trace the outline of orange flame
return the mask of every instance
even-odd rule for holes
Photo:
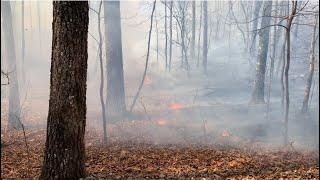
[[[171,104],[170,107],[171,110],[178,110],[183,108],[183,105],[175,103],[173,104]]]
[[[224,132],[223,130],[222,137],[230,137],[230,133],[229,132],[225,130]]]
[[[167,121],[163,119],[160,119],[156,121],[158,125],[163,126],[167,124]]]

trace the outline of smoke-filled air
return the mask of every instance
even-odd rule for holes
[[[254,1],[238,0],[185,1],[161,0],[141,1],[137,0],[103,1],[1,1],[1,179],[38,179],[42,180],[101,179],[319,179],[319,2],[315,0],[258,0]]]

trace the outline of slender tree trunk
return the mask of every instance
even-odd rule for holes
[[[270,104],[271,92],[273,76],[274,70],[274,66],[276,51],[276,47],[278,39],[277,38],[277,26],[274,26],[273,29],[273,36],[272,43],[273,41],[272,50],[272,54],[270,60],[269,78],[269,84],[268,82],[269,88],[268,86],[267,101],[267,120],[269,120]],[[276,1],[275,9],[278,5],[278,1]],[[277,22],[277,18],[276,17],[274,21],[275,23]],[[277,17],[277,14],[276,15]]]
[[[269,44],[270,20],[272,5],[272,1],[266,1],[265,0],[263,9],[264,11],[264,16],[266,16],[262,18],[260,31],[259,32],[259,43],[258,58],[256,70],[256,75],[254,83],[254,87],[251,102],[254,103],[264,103],[264,97],[265,81],[266,61],[267,63],[268,48]]]
[[[169,72],[171,71],[172,55],[172,45],[173,41],[172,36],[172,29],[173,13],[173,1],[170,1],[170,12],[169,27]]]
[[[124,114],[126,110],[125,100],[124,81],[123,64],[122,47],[121,28],[120,5],[120,1],[104,1],[104,8],[105,30],[105,37],[106,41],[105,45],[106,49],[107,65],[107,113],[108,117],[118,117]]]
[[[101,107],[102,116],[103,128],[103,142],[105,146],[107,143],[107,131],[106,127],[107,123],[106,110],[104,98],[104,72],[103,63],[102,50],[102,46],[103,42],[102,41],[101,22],[101,15],[102,1],[100,1],[98,13],[98,25],[99,43],[99,54],[100,72],[100,86],[99,91]]]
[[[285,88],[285,130],[284,143],[287,144],[288,144],[288,129],[289,111],[290,100],[289,95],[289,73],[290,63],[290,59],[291,51],[290,53],[291,47],[290,32],[292,24],[292,22],[296,14],[297,5],[297,1],[292,1],[292,8],[291,13],[288,18],[287,20],[286,33],[286,41],[287,45],[286,58],[285,70],[284,74]]]
[[[77,179],[85,177],[85,147],[84,140],[86,120],[86,92],[87,70],[87,63],[88,55],[87,48],[88,26],[89,21],[88,10],[88,2],[70,1],[55,1],[53,4],[53,21],[52,26],[53,30],[52,43],[51,73],[50,78],[50,90],[49,109],[47,127],[47,132],[43,164],[41,174],[39,179]]]
[[[207,3],[208,3],[207,1],[203,1],[203,15],[204,19],[203,36],[203,72],[204,72],[206,76],[207,74],[207,61],[208,45],[208,16]]]
[[[258,21],[259,14],[263,1],[255,1],[254,13],[253,17],[254,19],[252,25],[252,30],[253,32],[251,40],[252,40],[250,50],[251,53],[254,53],[255,51],[256,37],[257,33]]]
[[[24,14],[24,1],[21,1],[21,62],[22,60],[21,66],[22,72],[21,70],[22,74],[22,80],[21,85],[22,83],[24,84],[26,79],[25,64],[25,31]]]
[[[1,1],[1,11],[3,23],[3,27],[4,39],[7,52],[7,54],[6,52],[7,58],[8,72],[10,72],[9,77],[10,77],[9,90],[9,113],[8,126],[8,130],[18,129],[22,128],[20,123],[21,119],[20,114],[21,109],[20,108],[20,99],[18,79],[18,71],[16,59],[15,46],[13,31],[13,21],[10,3],[10,1]]]
[[[156,44],[157,58],[156,56],[157,60],[157,64],[159,61],[159,38],[158,25],[158,21],[156,17],[155,20],[155,24],[156,28],[155,26],[156,30]]]
[[[148,39],[147,53],[146,58],[145,67],[141,82],[138,88],[137,92],[134,97],[134,99],[129,111],[132,112],[133,109],[136,103],[136,101],[138,98],[140,93],[146,76],[148,65],[149,59],[150,45],[152,32],[153,22],[154,13],[156,4],[156,0],[154,0],[153,5],[153,9],[151,15],[151,20],[149,32]]]
[[[202,11],[203,7],[203,3],[204,2],[200,1],[200,13],[199,13],[200,15],[199,22],[200,20],[199,25],[199,29],[198,33],[199,31],[198,37],[198,41],[197,54],[198,52],[197,57],[197,67],[199,67],[200,61],[200,54],[201,50],[200,47],[201,41],[200,43],[201,38],[201,34],[202,20],[202,16],[203,12]]]
[[[195,0],[193,0],[192,3],[192,30],[191,45],[191,58],[194,58],[195,46],[195,29],[196,25],[195,21],[196,17],[196,4]]]
[[[167,54],[168,46],[168,37],[167,28],[168,30],[167,25],[167,1],[164,1],[165,13],[165,18],[164,16],[165,23],[165,27],[164,25],[165,31],[165,68],[167,71],[168,67],[168,52]]]
[[[318,16],[315,16],[315,23],[313,29],[313,34],[311,42],[310,57],[309,66],[309,70],[307,78],[305,90],[302,107],[301,109],[302,113],[306,113],[308,110],[308,105],[309,101],[310,91],[311,88],[314,71],[315,55],[315,49],[317,28]]]

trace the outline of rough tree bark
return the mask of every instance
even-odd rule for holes
[[[315,23],[313,29],[313,33],[311,43],[310,53],[309,70],[307,78],[305,90],[302,107],[301,110],[302,113],[306,113],[308,110],[308,105],[310,93],[314,71],[315,58],[315,54],[316,36],[317,30],[318,16],[315,16]]]
[[[89,19],[88,12],[88,2],[72,1],[53,1],[53,21],[52,26],[53,30],[52,43],[51,71],[50,80],[50,89],[49,110],[47,122],[47,132],[43,164],[40,179],[78,179],[85,176],[85,148],[84,139],[86,120],[86,91],[87,69],[87,61],[88,57],[87,48],[88,26]]]
[[[203,16],[204,20],[203,21],[204,25],[203,30],[203,54],[202,52],[203,56],[203,71],[206,76],[207,74],[207,61],[208,45],[208,16],[207,3],[208,3],[207,1],[203,1]]]
[[[266,65],[268,52],[269,40],[270,24],[270,20],[272,5],[272,1],[265,1],[263,5],[264,16],[262,19],[261,23],[261,27],[258,33],[259,37],[259,42],[258,59],[256,69],[256,75],[254,83],[253,92],[251,100],[251,103],[264,103],[264,101],[265,77]]]
[[[105,46],[106,48],[107,66],[107,115],[111,117],[118,117],[122,115],[126,112],[125,96],[124,83],[123,62],[122,51],[121,24],[120,9],[120,1],[104,1],[104,8],[105,30],[105,37],[106,41]]]
[[[8,130],[19,129],[21,128],[20,120],[20,99],[18,79],[18,71],[16,59],[15,46],[13,31],[13,18],[12,18],[10,2],[8,1],[1,1],[1,11],[3,23],[3,31],[5,46],[7,51],[6,56],[7,54],[7,60],[8,72],[10,72],[9,77],[10,75],[9,92],[9,113],[8,126]]]

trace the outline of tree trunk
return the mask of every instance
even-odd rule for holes
[[[88,2],[70,1],[55,1],[53,4],[53,20],[52,27],[53,29],[50,86],[49,113],[48,112],[47,132],[43,165],[40,177],[39,179],[77,179],[85,177],[85,147],[84,140],[86,120],[86,91],[87,69],[87,61],[88,57],[87,48],[88,26],[89,19],[88,12]]]
[[[290,55],[291,46],[290,33],[292,22],[296,14],[297,5],[297,1],[292,1],[292,8],[291,13],[289,16],[287,20],[286,33],[286,44],[287,42],[286,61],[284,74],[285,88],[285,122],[284,120],[285,126],[284,143],[287,144],[288,144],[288,129],[289,111],[290,100],[289,95],[289,77],[290,59]]]
[[[310,57],[309,66],[309,70],[307,78],[305,90],[303,102],[301,111],[303,112],[301,113],[306,113],[308,110],[308,104],[312,82],[314,72],[315,54],[316,35],[317,28],[318,16],[315,16],[315,23],[313,29],[313,34],[311,42]]]
[[[265,0],[263,9],[264,11],[264,16],[261,21],[261,27],[259,33],[258,32],[259,38],[259,42],[258,59],[256,69],[256,75],[254,83],[254,87],[251,102],[254,103],[265,103],[264,98],[265,78],[266,64],[267,60],[269,41],[270,24],[270,20],[272,5],[272,1],[266,1]]]
[[[121,28],[120,5],[120,1],[104,1],[104,7],[105,29],[105,37],[106,41],[105,45],[106,49],[107,65],[107,114],[109,117],[120,116],[124,114],[126,110],[125,100],[124,81],[123,64],[122,49]]]
[[[21,84],[23,84],[23,86],[24,86],[26,78],[25,75],[26,77],[25,68],[25,31],[24,14],[24,1],[21,1],[21,63],[22,61],[21,66],[22,80]]]
[[[197,67],[199,67],[200,61],[200,51],[201,51],[200,46],[201,42],[200,44],[201,37],[201,33],[202,21],[203,2],[201,1],[200,1],[200,11],[199,15],[200,13],[199,22],[200,20],[199,25],[199,29],[198,33],[199,32],[198,36],[198,40],[197,55]]]
[[[20,108],[20,99],[18,79],[18,71],[16,59],[15,46],[13,31],[13,24],[10,3],[9,1],[1,1],[1,11],[3,23],[3,29],[5,44],[7,52],[6,54],[7,56],[7,62],[9,75],[10,79],[9,88],[9,113],[8,126],[8,130],[18,129],[22,128],[20,123],[21,119],[20,114],[21,109]]]
[[[172,35],[172,29],[173,13],[173,1],[170,1],[170,12],[169,27],[169,42],[170,40],[169,45],[169,72],[171,71],[171,67],[172,55],[172,42],[173,44]]]
[[[196,22],[195,24],[196,10],[196,4],[195,0],[193,0],[192,3],[192,30],[191,45],[191,58],[194,58],[195,42],[195,30]]]
[[[164,18],[165,22],[164,28],[165,30],[165,67],[166,71],[168,67],[168,56],[167,52],[168,48],[168,40],[167,25],[167,2],[165,1],[164,0],[165,14]]]
[[[269,77],[269,81],[268,86],[269,84],[267,95],[267,121],[269,118],[270,104],[272,81],[273,80],[274,66],[276,52],[277,40],[278,42],[277,35],[277,26],[274,26],[273,29],[272,50],[272,54],[270,58],[270,62]],[[278,1],[276,1],[275,9],[276,8],[278,7]],[[274,21],[275,24],[277,22],[277,18],[275,18]],[[277,17],[277,12],[276,15]],[[275,10],[276,12],[276,9]]]
[[[100,72],[100,86],[99,91],[101,107],[102,118],[103,126],[103,142],[105,146],[107,143],[107,132],[106,127],[107,121],[106,114],[106,110],[104,98],[104,81],[105,83],[104,76],[103,61],[102,50],[102,46],[103,42],[102,41],[101,22],[101,16],[102,1],[100,1],[98,13],[98,25],[99,43],[99,54]]]
[[[263,1],[255,1],[254,13],[253,17],[254,19],[253,18],[252,30],[253,32],[251,40],[252,40],[251,45],[250,52],[253,53],[254,53],[255,49],[256,40],[257,30],[256,32],[258,25],[258,20],[259,14]]]
[[[203,33],[203,72],[204,72],[206,76],[207,74],[207,61],[208,45],[208,37],[207,39],[208,35],[208,16],[207,3],[208,3],[207,1],[203,1],[203,14],[204,20],[203,24],[204,22]]]

